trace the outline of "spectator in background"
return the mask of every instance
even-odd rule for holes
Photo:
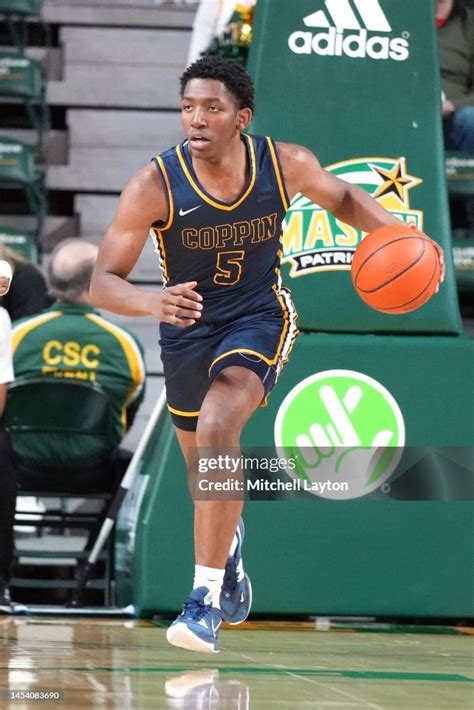
[[[435,9],[438,38],[443,96],[443,110],[445,141],[446,148],[474,154],[474,9],[467,7],[466,0],[435,0]]]
[[[46,281],[39,268],[33,263],[11,248],[0,245],[0,256],[9,263],[15,276],[9,293],[2,298],[1,305],[7,310],[12,321],[40,312],[52,304],[48,295]]]
[[[114,446],[104,457],[102,441],[89,441],[88,446],[73,436],[49,437],[44,432],[31,444],[30,459],[27,464],[11,458],[7,434],[1,431],[0,450],[0,613],[9,611],[8,583],[13,554],[13,531],[16,488],[11,482],[17,477],[19,489],[48,490],[64,490],[67,480],[67,490],[80,493],[115,490],[131,457],[130,452],[119,452],[119,445],[124,434],[131,424],[144,395],[145,371],[142,346],[134,336],[100,316],[90,303],[88,289],[98,250],[95,245],[79,239],[71,239],[59,244],[53,252],[49,267],[50,291],[58,299],[50,308],[39,315],[19,321],[13,329],[12,338],[16,381],[38,377],[61,377],[99,383],[110,396],[114,418]],[[13,376],[9,351],[9,318],[3,309],[2,330],[4,361],[0,374],[0,382],[9,382]],[[0,406],[5,395],[6,385],[0,384]],[[15,472],[7,470],[13,460]]]
[[[114,442],[117,448],[132,422],[144,395],[145,371],[142,345],[130,333],[105,319],[93,308],[88,294],[89,285],[98,250],[96,245],[80,239],[69,239],[59,244],[52,254],[48,270],[50,293],[58,300],[42,314],[15,323],[13,331],[13,351],[16,380],[38,377],[61,377],[99,383],[111,398],[114,412]],[[88,471],[80,470],[78,484],[83,485],[85,474],[90,480],[90,484],[102,486],[112,474],[99,461],[100,476],[91,470],[98,444],[93,442],[89,451],[72,438],[59,451],[42,437],[31,452],[31,458],[48,467],[73,465]]]
[[[12,279],[12,269],[9,263],[4,260],[0,260],[0,297],[5,296],[8,292],[10,288]]]
[[[257,0],[201,0],[200,4],[195,17],[191,42],[188,54],[187,67],[204,54],[217,54],[235,59],[245,65],[248,53],[248,49],[252,39],[252,29],[253,17]]]
[[[14,517],[16,494],[16,483],[15,472],[8,435],[0,426],[0,542],[0,584],[0,613],[11,611],[11,600],[8,587],[11,563],[11,555],[10,550],[13,544],[13,526],[11,522]],[[11,347],[11,322],[7,311],[0,306],[0,421],[5,407],[8,383],[13,380],[13,365]],[[0,262],[0,293],[7,288],[6,282],[11,280],[4,275],[6,271],[2,266],[7,262]]]

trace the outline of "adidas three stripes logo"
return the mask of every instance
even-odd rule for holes
[[[385,15],[380,5],[379,0],[352,0],[352,7],[350,0],[325,0],[325,6],[333,24],[331,24],[324,10],[319,10],[304,18],[304,23],[307,27],[316,28],[328,28],[334,25],[337,30],[356,30],[365,29],[372,31],[390,32],[392,28]],[[354,5],[358,14],[353,10]]]

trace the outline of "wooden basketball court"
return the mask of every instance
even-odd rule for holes
[[[221,633],[222,651],[217,655],[195,654],[171,647],[165,640],[165,623],[129,619],[25,617],[0,617],[0,707],[23,708],[37,707],[34,694],[51,692],[50,699],[39,704],[48,708],[69,708],[89,707],[161,709],[170,708],[243,710],[317,708],[360,708],[449,709],[474,707],[474,689],[472,629],[465,629],[382,626],[377,632],[343,628],[326,631],[317,631],[314,622],[250,622],[235,628],[224,628]],[[10,701],[7,692],[15,694]]]

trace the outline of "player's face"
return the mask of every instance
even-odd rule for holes
[[[181,103],[181,111],[183,127],[193,154],[208,158],[217,156],[223,152],[230,141],[240,134],[250,123],[252,113],[250,109],[239,109],[236,98],[228,92],[224,84],[220,81],[208,79],[192,79],[186,84]]]

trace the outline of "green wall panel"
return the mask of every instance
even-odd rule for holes
[[[450,479],[450,468],[438,472],[445,485],[422,491],[421,500],[404,500],[404,490],[378,488],[364,497],[351,500],[328,500],[305,494],[302,499],[246,502],[245,516],[248,533],[244,557],[255,588],[254,613],[419,616],[466,616],[474,613],[473,501],[464,493],[472,489],[472,466],[460,492]],[[261,409],[244,432],[244,446],[248,451],[258,447],[273,448],[275,418],[288,392],[308,376],[329,369],[349,369],[375,379],[389,391],[399,405],[406,426],[406,446],[472,447],[474,440],[474,414],[472,388],[474,377],[474,341],[466,338],[362,336],[304,334],[299,337],[292,358],[270,398],[268,407]],[[178,611],[189,590],[193,575],[192,506],[188,493],[184,465],[168,414],[164,413],[141,461],[140,472],[119,516],[117,539],[117,587],[119,604],[135,603],[141,616]]]
[[[360,3],[353,0],[299,0],[298,4],[280,0],[259,0],[250,64],[257,91],[257,109],[252,129],[255,133],[269,134],[278,140],[303,144],[315,152],[323,166],[360,186],[404,220],[414,222],[445,248],[448,274],[439,294],[420,310],[401,316],[381,314],[369,308],[355,294],[350,279],[350,257],[363,235],[337,223],[323,211],[297,200],[290,212],[292,238],[285,236],[282,273],[287,286],[292,290],[300,316],[300,327],[309,330],[375,332],[459,333],[461,329],[451,248],[441,120],[439,70],[432,3],[406,0],[372,0]],[[295,265],[303,259],[305,266],[295,270]],[[359,29],[343,29],[345,23]]]

